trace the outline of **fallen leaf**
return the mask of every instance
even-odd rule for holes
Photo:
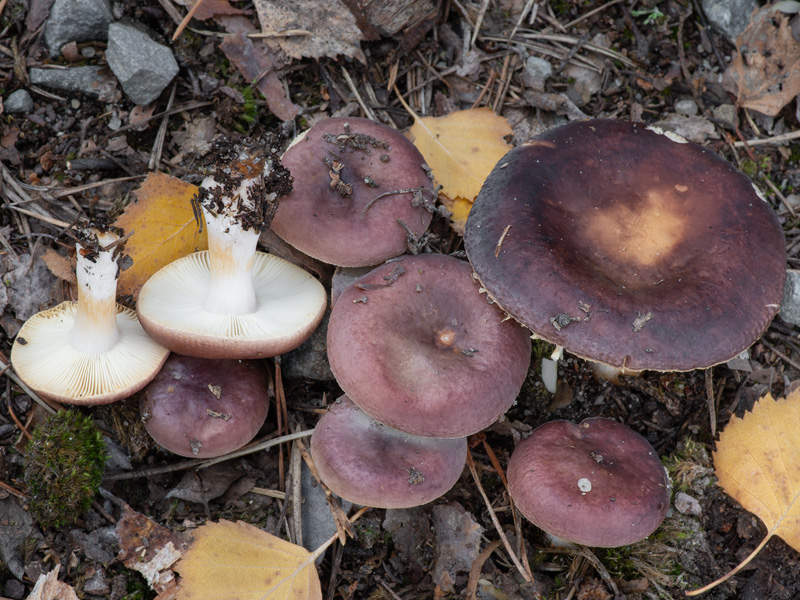
[[[340,0],[327,0],[323,2],[316,0],[255,0],[256,11],[264,34],[277,36],[266,40],[271,44],[277,45],[288,56],[295,59],[309,57],[317,59],[325,56],[333,58],[339,55],[350,56],[366,65],[366,58],[360,47],[362,34],[356,23],[355,17]],[[283,35],[288,32],[297,32],[291,35]]]
[[[193,531],[194,542],[175,569],[182,575],[177,594],[178,600],[195,600],[223,598],[227,600],[322,600],[320,581],[314,563],[314,556],[303,548],[271,535],[245,522],[224,521],[209,523]]]
[[[737,52],[733,61],[725,72],[723,88],[737,96],[739,105],[762,113],[769,116],[775,116],[800,93],[800,45],[793,37],[788,16],[782,14],[772,5],[766,5],[754,13],[748,26],[736,39]]]
[[[409,136],[420,151],[434,174],[437,182],[442,186],[443,203],[452,213],[451,219],[454,229],[462,233],[466,217],[485,179],[496,164],[512,147],[503,139],[512,134],[511,126],[505,118],[498,116],[487,107],[453,112],[443,117],[423,117],[416,120],[409,132]]]
[[[745,567],[772,536],[779,536],[794,549],[800,552],[800,439],[800,390],[796,390],[784,399],[775,400],[769,393],[755,404],[752,411],[741,418],[734,416],[720,436],[713,458],[718,482],[725,492],[762,520],[767,528],[767,536],[744,561],[729,573],[711,584],[687,594],[696,595],[714,587]]]
[[[199,21],[207,20],[215,17],[219,15],[233,15],[248,14],[249,11],[236,8],[230,5],[227,0],[203,0],[195,12],[193,18]],[[189,9],[193,7],[197,4],[197,0],[176,0],[177,3]]]
[[[60,569],[60,565],[56,565],[54,569],[46,574],[40,575],[32,591],[26,600],[78,600],[78,596],[72,587],[58,580],[58,574]]]
[[[126,504],[123,508],[122,514],[116,525],[115,531],[120,547],[118,558],[129,568],[142,574],[152,589],[158,593],[160,600],[170,600],[175,597],[177,585],[173,567],[189,545],[186,540],[133,509]]]
[[[240,33],[224,38],[219,48],[224,52],[227,58],[233,62],[248,82],[252,82],[265,98],[269,110],[283,121],[292,121],[299,112],[299,107],[288,98],[282,84],[275,71],[276,67],[272,62],[264,49],[263,45],[257,45],[243,33]]]
[[[146,280],[163,266],[193,252],[207,248],[207,237],[205,231],[199,233],[190,201],[197,191],[197,187],[161,173],[151,173],[136,193],[137,201],[129,204],[114,224],[133,234],[126,247],[126,251],[133,261],[133,265],[119,274],[118,293],[123,296],[130,294],[135,297]]]
[[[47,249],[42,256],[43,261],[53,275],[63,281],[77,285],[76,266],[76,260],[73,258],[69,258],[58,253],[52,249]]]

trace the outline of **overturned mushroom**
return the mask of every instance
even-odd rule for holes
[[[319,324],[326,308],[326,295],[323,286],[308,273],[284,260],[256,250],[260,229],[269,226],[279,197],[290,189],[288,172],[278,162],[275,149],[268,142],[249,140],[237,144],[224,140],[218,145],[214,177],[206,178],[196,199],[208,229],[209,251],[195,253],[171,263],[154,274],[143,286],[138,296],[137,309],[142,325],[150,335],[175,352],[205,358],[257,358],[278,355],[300,345]]]
[[[11,350],[11,361],[19,377],[36,392],[49,399],[70,404],[105,404],[128,397],[141,389],[156,375],[169,354],[168,350],[151,339],[141,327],[134,311],[116,303],[116,290],[119,267],[117,263],[124,246],[121,230],[96,222],[78,233],[77,259],[78,301],[66,302],[32,316],[21,328]]]

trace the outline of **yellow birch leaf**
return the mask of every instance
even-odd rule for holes
[[[486,107],[453,112],[443,117],[423,117],[416,120],[408,133],[432,170],[437,183],[443,187],[442,194],[452,201],[456,209],[445,203],[454,214],[452,218],[455,230],[462,230],[466,216],[485,179],[496,164],[512,147],[503,139],[513,133],[507,120]]]
[[[133,261],[133,265],[120,273],[118,284],[118,294],[122,296],[131,294],[135,297],[146,280],[163,266],[193,252],[207,248],[207,233],[198,231],[190,201],[197,191],[197,187],[165,174],[151,173],[136,193],[137,201],[129,204],[114,224],[133,234],[126,247],[126,252]]]
[[[303,548],[278,538],[244,522],[232,522],[223,520],[217,523],[209,523],[193,531],[194,542],[175,568],[182,577],[175,600],[299,600],[322,600],[322,592],[314,561],[315,556]]]
[[[746,566],[772,536],[779,536],[795,550],[800,551],[800,462],[800,390],[795,390],[787,398],[775,400],[769,394],[758,401],[751,412],[740,418],[734,416],[720,436],[714,456],[715,471],[721,487],[747,510],[758,516],[766,526],[767,536],[744,562],[722,578],[703,588],[687,594],[694,595],[705,591],[725,580]]]

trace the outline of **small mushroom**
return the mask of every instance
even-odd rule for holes
[[[440,439],[415,436],[394,429],[375,420],[359,409],[346,395],[337,400],[320,420],[311,438],[311,451],[318,474],[324,483],[335,493],[345,499],[356,504],[381,508],[409,508],[427,503],[446,493],[457,481],[465,465],[467,446],[466,438]]]
[[[415,256],[405,256],[380,266],[358,279],[343,291],[332,309],[328,331],[328,353],[331,369],[342,390],[363,410],[376,419],[392,427],[417,435],[431,437],[461,437],[473,434],[490,425],[512,405],[526,377],[530,362],[531,346],[528,332],[513,321],[507,320],[477,292],[468,263],[446,255],[427,254]]]
[[[242,447],[255,436],[265,421],[269,407],[268,388],[264,369],[260,361],[204,359],[172,354],[165,363],[161,371],[143,391],[141,401],[141,417],[149,434],[156,442],[169,451],[182,456],[198,458],[216,457]]]
[[[769,204],[746,176],[706,148],[640,124],[609,120],[579,121],[548,131],[509,152],[490,173],[468,217],[464,238],[467,255],[485,290],[507,313],[541,337],[577,355],[626,371],[646,370],[679,371],[708,367],[734,358],[759,338],[777,312],[784,287],[786,255],[782,228]]]
[[[300,345],[318,325],[327,306],[324,287],[310,274],[282,259],[256,250],[261,228],[269,226],[279,197],[289,188],[288,172],[282,168],[269,142],[245,140],[238,145],[224,140],[218,144],[215,176],[206,178],[196,199],[203,214],[208,232],[209,250],[192,254],[171,263],[154,274],[141,288],[137,303],[138,314],[144,328],[155,339],[177,353],[205,358],[257,358],[278,355]]]
[[[670,490],[669,480],[656,452],[646,439],[626,426],[610,419],[597,417],[587,419],[578,424],[562,420],[551,421],[537,428],[515,448],[509,461],[507,473],[509,493],[522,514],[541,529],[561,540],[588,546],[613,547],[628,545],[646,538],[661,524],[669,508]]]
[[[432,218],[431,210],[436,195],[423,157],[413,144],[396,130],[368,119],[349,117],[321,120],[297,138],[285,152],[282,161],[294,178],[293,190],[281,203],[273,223],[273,231],[290,244],[309,256],[330,264],[351,267],[375,265],[406,252],[408,236],[419,238],[425,232]]]
[[[140,390],[156,375],[169,354],[168,350],[150,338],[142,328],[134,311],[116,303],[116,289],[119,270],[118,261],[125,246],[122,231],[99,222],[94,222],[78,233],[77,262],[78,300],[65,302],[34,315],[21,328],[11,349],[11,361],[19,377],[32,389],[42,396],[59,402],[81,405],[110,403],[130,396]]]

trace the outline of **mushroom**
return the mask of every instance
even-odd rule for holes
[[[125,244],[122,231],[95,220],[79,233],[76,245],[78,300],[65,302],[36,314],[23,324],[12,347],[11,361],[19,377],[32,389],[45,398],[69,404],[105,404],[128,397],[141,389],[156,375],[170,352],[151,339],[141,327],[134,311],[116,303],[116,288],[119,269],[118,262]]]
[[[415,435],[444,438],[468,436],[489,426],[512,405],[526,377],[530,361],[531,345],[528,332],[513,321],[503,321],[501,312],[486,303],[476,291],[468,263],[446,255],[427,254],[415,256],[405,256],[380,266],[358,279],[341,293],[332,310],[328,330],[328,353],[331,369],[342,390],[366,413],[387,425]]]
[[[396,430],[375,420],[362,411],[346,396],[341,396],[317,424],[311,439],[311,452],[319,477],[334,493],[355,504],[381,508],[409,508],[427,503],[446,493],[457,481],[465,465],[467,446],[466,438],[440,439],[416,436]]]
[[[182,456],[198,458],[216,457],[242,447],[256,435],[266,419],[269,407],[268,387],[263,366],[259,361],[226,359],[222,360],[203,359],[172,354],[167,360],[158,375],[144,389],[141,400],[141,417],[149,434],[156,442],[169,451]]]
[[[578,121],[547,132],[509,152],[490,173],[468,217],[464,238],[466,253],[485,291],[511,316],[530,328],[536,335],[577,355],[626,371],[646,370],[682,371],[708,367],[732,359],[759,338],[778,310],[785,279],[785,249],[782,228],[769,204],[746,176],[706,148],[637,123],[606,120]]]
[[[522,514],[542,530],[564,541],[590,546],[613,547],[628,545],[645,538],[657,528],[666,516],[670,497],[669,480],[656,452],[647,440],[629,428],[611,419],[597,417],[587,419],[578,424],[562,420],[551,421],[537,428],[515,448],[509,461],[507,473],[509,493]]]
[[[330,264],[351,267],[375,265],[406,252],[408,235],[416,240],[425,232],[432,218],[431,209],[436,195],[424,159],[412,142],[390,127],[361,118],[327,118],[318,122],[294,141],[282,157],[283,164],[294,176],[294,189],[281,203],[273,223],[273,231],[290,244],[309,256]]]
[[[279,196],[285,194],[290,186],[288,173],[280,164],[271,142],[245,139],[240,145],[224,140],[216,146],[216,175],[205,179],[195,200],[203,214],[208,231],[209,250],[192,254],[171,263],[154,274],[139,291],[137,309],[142,325],[153,338],[177,353],[205,358],[257,358],[278,355],[300,345],[318,325],[327,306],[324,287],[310,274],[286,261],[256,250],[260,229],[269,226]]]

